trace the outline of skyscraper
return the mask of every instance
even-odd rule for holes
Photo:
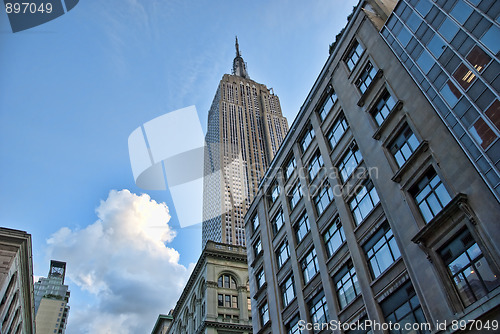
[[[64,284],[66,269],[66,262],[51,260],[49,272],[47,278],[40,278],[35,284],[35,296],[36,332],[42,334],[46,333],[49,334],[56,333],[61,334],[65,333],[69,308],[68,304],[70,295],[67,285]]]
[[[15,230],[1,227],[0,232],[0,333],[20,333],[31,334],[35,333],[34,318],[33,275],[32,254],[31,235],[23,231]]]
[[[331,53],[261,183],[261,187],[245,217],[254,333],[272,333],[330,333],[341,322],[344,334],[495,332],[499,328],[456,328],[458,323],[498,324],[500,316],[500,246],[498,242],[500,214],[496,176],[499,156],[495,105],[498,101],[498,37],[493,45],[490,38],[498,29],[500,5],[499,1],[361,0],[331,49]]]
[[[283,117],[278,96],[274,95],[273,90],[250,79],[245,63],[240,53],[238,41],[236,38],[236,56],[233,61],[232,75],[225,74],[219,84],[209,112],[206,140],[204,192],[203,209],[202,242],[204,246],[208,240],[236,245],[245,245],[245,241],[243,217],[257,190],[261,178],[278,149],[288,130],[287,119]]]

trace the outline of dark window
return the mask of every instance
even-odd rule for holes
[[[363,247],[374,278],[376,278],[400,257],[400,252],[393,235],[392,231],[386,222],[367,242]]]
[[[230,275],[226,274],[222,274],[224,275],[219,276],[218,281],[218,287],[220,288],[235,289],[237,288],[235,279]]]
[[[311,159],[308,164],[308,168],[309,178],[311,181],[316,177],[320,170],[324,165],[323,159],[319,151],[317,151],[313,157]]]
[[[481,298],[498,286],[500,282],[490,267],[483,255],[481,250],[468,230],[464,230],[439,252],[441,257],[448,269],[448,272],[452,279],[456,289],[465,307],[473,303]]]
[[[368,180],[358,191],[349,203],[349,204],[357,226],[365,219],[372,210],[379,202],[379,197],[375,189],[371,180]]]
[[[306,212],[304,212],[294,227],[297,243],[300,243],[309,230],[309,224],[308,217]]]
[[[297,317],[296,317],[290,321],[290,323],[286,326],[287,330],[286,334],[299,334],[303,332],[299,329],[299,323],[298,325],[299,319],[298,315]]]
[[[491,57],[486,54],[481,48],[476,45],[470,52],[466,57],[470,64],[480,73],[482,73],[482,72],[487,65],[491,60]]]
[[[343,114],[341,114],[327,134],[327,137],[331,147],[333,149],[342,137],[346,131],[348,127],[347,121],[346,120]]]
[[[319,269],[318,266],[318,262],[316,252],[314,248],[312,248],[301,261],[302,272],[303,274],[304,284],[307,284],[313,276],[317,273]]]
[[[313,324],[318,324],[327,323],[329,319],[327,302],[323,292],[313,298],[309,303],[309,308],[311,319]],[[315,330],[314,333],[319,332],[318,330]]]
[[[348,263],[337,273],[333,279],[336,287],[337,296],[339,303],[340,308],[342,309],[355,299],[360,293],[360,288],[354,268],[352,263]]]
[[[374,108],[371,112],[371,113],[375,120],[379,127],[393,109],[396,103],[394,99],[386,89],[377,102]]]
[[[464,90],[467,90],[470,85],[474,82],[476,78],[476,74],[471,70],[464,64],[461,64],[456,70],[453,75],[453,76]]]
[[[391,333],[409,333],[403,329],[405,324],[420,324],[427,323],[414,289],[409,281],[384,300],[380,304],[386,322],[395,323],[401,323],[401,330],[392,330]],[[417,329],[410,332],[413,333],[429,333],[429,331]]]
[[[311,125],[310,124],[308,128],[302,137],[300,141],[300,144],[302,148],[303,152],[305,152],[309,146],[312,141],[314,137],[314,131]]]
[[[353,142],[350,146],[345,154],[342,158],[337,166],[342,182],[346,182],[347,180],[352,174],[359,164],[363,159],[360,152],[358,147]]]
[[[410,191],[416,202],[425,221],[428,222],[440,212],[447,203],[451,200],[450,196],[444,186],[434,169],[430,169],[418,182]]]
[[[377,71],[370,62],[368,62],[356,82],[356,86],[361,92],[362,93],[366,92],[367,89],[372,82],[376,75]]]
[[[343,228],[340,219],[337,217],[328,230],[324,233],[324,238],[328,256],[331,257],[339,248],[345,240],[345,236]]]
[[[363,47],[357,42],[359,41],[355,41],[352,46],[346,57],[345,61],[350,71],[352,71],[359,60],[364,51]]]
[[[218,305],[219,307],[223,307],[224,306],[224,302],[223,299],[224,298],[223,294],[218,294]]]
[[[403,165],[410,157],[419,145],[419,141],[418,140],[408,125],[406,124],[399,134],[390,145],[389,149],[391,153],[394,157],[399,167],[403,166]]]
[[[283,265],[288,259],[290,255],[289,250],[289,245],[287,240],[286,240],[282,243],[281,243],[276,252],[278,265],[278,268],[281,268]]]
[[[293,187],[289,195],[289,201],[290,209],[293,210],[302,197],[302,194],[300,184],[298,181]]]
[[[481,147],[486,150],[494,141],[497,137],[497,136],[486,122],[482,118],[478,118],[475,122],[469,129],[472,136]]]
[[[277,234],[284,224],[284,222],[283,211],[280,209],[277,214],[276,214],[272,220],[273,231],[275,235]]]
[[[287,280],[280,286],[281,290],[283,303],[283,307],[286,307],[295,297],[295,293],[294,280],[293,276],[291,276],[287,278]]]
[[[333,192],[328,182],[326,182],[320,187],[319,192],[313,199],[318,216],[320,216],[328,206],[333,200]]]
[[[321,120],[324,120],[337,100],[337,96],[333,90],[332,92],[328,94],[328,95],[323,102],[321,108],[319,109],[319,113]]]

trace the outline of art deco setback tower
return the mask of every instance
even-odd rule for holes
[[[288,130],[287,119],[283,117],[278,96],[264,85],[251,80],[239,50],[238,40],[236,38],[236,54],[231,75],[225,74],[220,82],[209,112],[206,140],[205,169],[202,236],[203,248],[208,240],[236,245],[245,245],[244,225],[243,218],[257,190],[261,178],[278,149]]]
[[[70,292],[67,285],[63,285],[66,271],[66,263],[58,261],[51,260],[50,269],[47,278],[41,278],[35,284],[35,293],[36,333],[42,334],[47,333],[53,333],[64,334],[65,332],[69,310],[68,300],[69,302]]]

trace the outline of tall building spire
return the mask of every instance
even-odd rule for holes
[[[233,75],[241,76],[241,77],[249,79],[249,76],[246,69],[246,65],[240,53],[238,39],[236,35],[235,45],[236,51],[236,56],[233,61],[233,72],[232,70]]]

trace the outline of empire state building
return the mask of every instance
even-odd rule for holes
[[[282,112],[278,96],[264,85],[250,79],[246,65],[240,53],[238,41],[236,37],[236,56],[233,61],[232,74],[224,74],[219,84],[209,112],[206,140],[207,146],[205,153],[205,170],[203,202],[202,247],[209,240],[229,244],[245,246],[244,223],[244,216],[256,193],[261,179],[288,131],[288,123]]]

